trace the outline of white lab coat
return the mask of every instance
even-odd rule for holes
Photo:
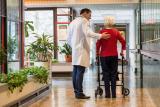
[[[90,38],[94,38],[98,39],[100,38],[100,34],[96,33],[93,32],[90,27],[89,22],[86,18],[82,17],[79,17],[75,19],[70,23],[68,30],[67,39],[68,44],[72,47],[72,65],[78,65],[86,67],[89,67],[90,63]]]

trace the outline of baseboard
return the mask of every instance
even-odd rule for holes
[[[72,72],[52,72],[52,77],[71,77],[72,76]]]
[[[26,96],[24,96],[24,97],[17,100],[4,106],[5,107],[24,107],[28,106],[33,103],[37,101],[43,97],[47,96],[47,94],[48,96],[50,92],[51,94],[51,84],[49,84],[33,92]]]

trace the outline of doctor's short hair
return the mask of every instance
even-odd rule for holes
[[[87,8],[83,8],[82,10],[81,8],[80,15],[86,12],[86,13],[90,13],[91,11],[91,10]]]

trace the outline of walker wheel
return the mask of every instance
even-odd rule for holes
[[[103,94],[103,89],[99,87],[98,89],[98,93],[101,97]]]
[[[124,88],[123,92],[125,96],[128,96],[130,92],[128,88]]]
[[[97,87],[97,89],[95,91],[95,98],[97,98],[97,94],[98,95],[102,96],[103,94],[103,89],[99,87]]]

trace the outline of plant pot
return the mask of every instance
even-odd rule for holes
[[[66,62],[72,62],[72,55],[65,55],[65,58]]]

